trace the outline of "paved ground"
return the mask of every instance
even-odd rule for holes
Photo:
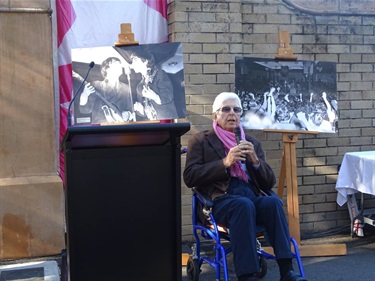
[[[375,231],[367,232],[365,238],[351,238],[349,234],[334,235],[329,237],[304,240],[303,243],[313,244],[336,243],[345,243],[347,246],[348,254],[344,256],[324,257],[306,257],[302,259],[305,272],[309,281],[375,281]],[[0,261],[0,281],[60,281],[59,268],[61,264],[61,259],[58,255],[51,257],[44,257],[36,259],[29,259]],[[268,263],[268,271],[262,281],[279,281],[278,267],[275,261],[270,260]],[[203,265],[201,274],[199,276],[199,281],[215,281],[215,274],[214,269],[207,265]],[[233,268],[231,256],[229,254],[228,261],[230,265],[229,274],[231,281],[237,281]],[[182,267],[182,281],[189,281],[186,272],[186,267]],[[141,281],[139,280],[127,280],[125,276],[124,279],[118,281]],[[183,246],[184,251],[189,248],[187,244]],[[91,281],[89,280],[79,280],[82,281]],[[204,249],[210,249],[205,246]]]
[[[304,240],[303,243],[310,244],[321,244],[346,243],[348,254],[344,256],[322,257],[306,257],[302,258],[303,265],[306,277],[310,281],[375,281],[375,231],[367,233],[364,238],[353,238],[348,234],[329,236],[331,237]],[[277,264],[274,260],[268,260],[268,270],[266,275],[261,281],[278,281],[280,277]],[[215,271],[208,265],[204,265],[198,281],[215,281]],[[230,265],[229,276],[231,281],[237,281],[230,255],[229,258]],[[185,266],[182,271],[183,275],[182,281],[190,281],[186,274]],[[294,266],[297,270],[297,265]]]

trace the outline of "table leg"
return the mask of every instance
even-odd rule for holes
[[[351,222],[351,234],[353,238],[355,234],[356,236],[362,237],[364,236],[363,232],[363,228],[362,224],[361,215],[359,211],[355,194],[350,194],[352,195],[348,195],[348,197],[347,204],[350,216]]]

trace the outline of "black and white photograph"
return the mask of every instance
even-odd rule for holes
[[[337,132],[338,111],[337,100],[336,64],[332,62],[314,61],[304,61],[300,60],[290,61],[245,57],[236,57],[235,64],[235,90],[242,102],[243,112],[241,119],[241,124],[244,128],[261,130],[265,129],[286,130],[299,130],[330,133]]]
[[[186,111],[182,51],[182,43],[161,43],[157,44],[151,44],[115,47],[111,46],[105,47],[72,49],[73,73],[73,90],[75,94],[74,107],[74,124],[79,125],[110,124],[129,122],[168,120],[186,118]]]

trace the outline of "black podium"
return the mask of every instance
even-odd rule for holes
[[[141,280],[158,281],[181,281],[181,152],[180,137],[190,129],[190,123],[169,123],[165,124],[136,124],[109,126],[69,127],[62,143],[62,149],[65,154],[66,211],[68,274],[70,281],[136,281]]]

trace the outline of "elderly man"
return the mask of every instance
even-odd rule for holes
[[[185,183],[189,188],[194,187],[211,197],[214,203],[213,214],[217,222],[230,228],[230,232],[235,270],[239,281],[258,281],[257,274],[260,271],[256,245],[256,225],[264,226],[276,256],[280,271],[281,281],[301,281],[305,280],[293,270],[289,231],[281,200],[276,196],[265,196],[265,192],[269,191],[276,183],[276,179],[271,167],[266,163],[264,153],[258,140],[244,133],[243,129],[239,126],[242,110],[240,98],[234,93],[225,92],[218,95],[213,104],[213,129],[194,134],[189,140],[186,161],[186,166],[183,174]],[[235,131],[239,128],[242,140],[237,144]]]

